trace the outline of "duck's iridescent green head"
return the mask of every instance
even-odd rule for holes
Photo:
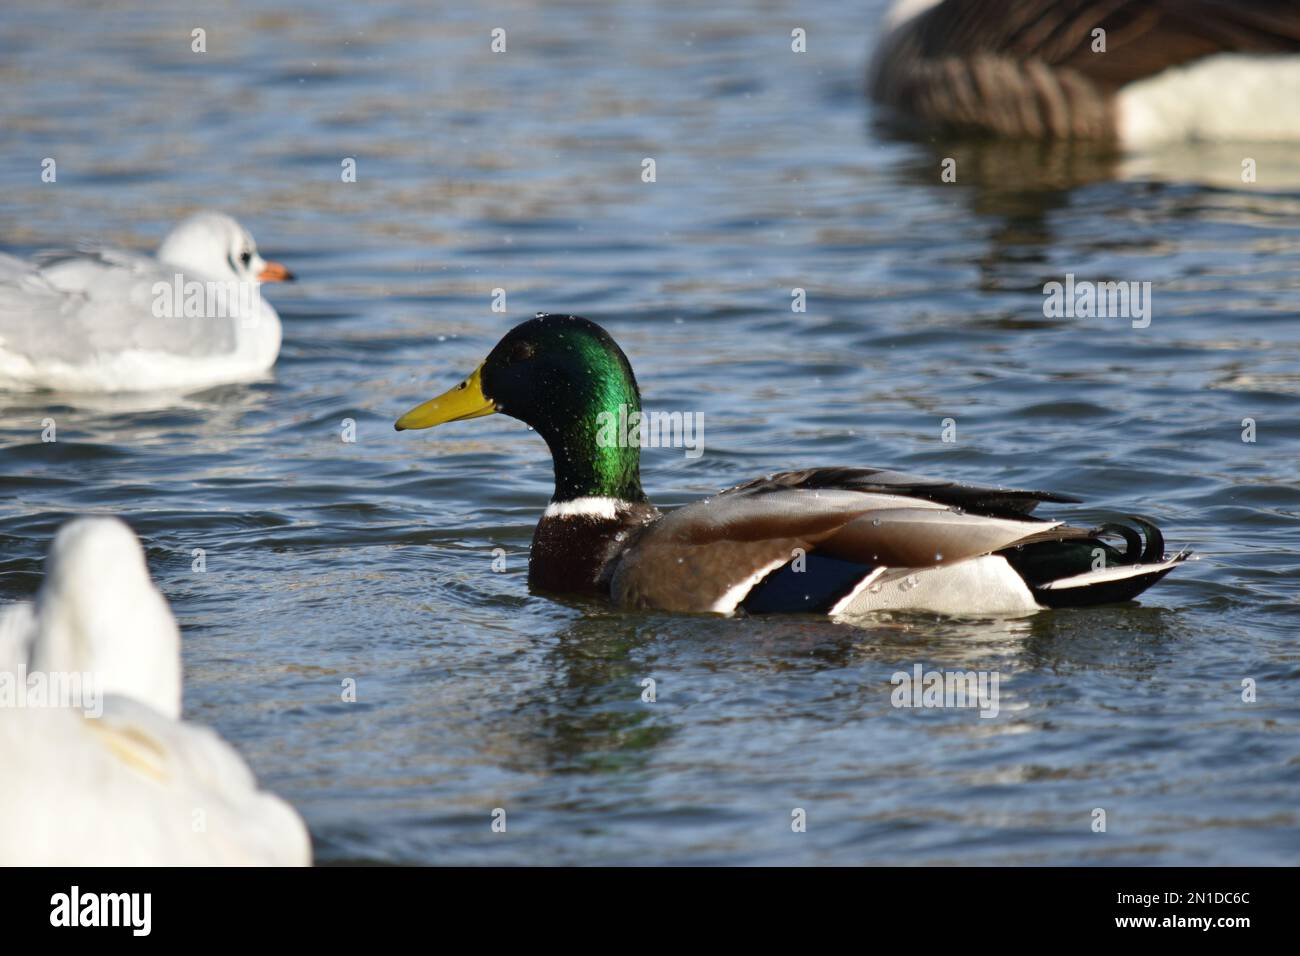
[[[541,314],[511,330],[472,374],[455,388],[409,411],[394,424],[397,430],[424,428],[499,412],[527,423],[546,441],[554,460],[556,489],[553,501],[566,501],[581,497],[608,497],[634,502],[646,500],[639,481],[639,444],[620,440],[628,429],[612,426],[641,409],[636,381],[626,356],[606,331],[591,321],[577,316]]]

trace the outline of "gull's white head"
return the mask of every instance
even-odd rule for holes
[[[205,211],[194,214],[173,228],[164,239],[157,254],[159,260],[184,272],[214,278],[259,282],[292,281],[294,277],[282,264],[265,260],[258,252],[251,234],[232,217],[215,211]]]
[[[30,670],[48,673],[92,673],[104,694],[120,694],[148,704],[170,717],[179,718],[181,701],[180,634],[165,597],[153,586],[139,541],[127,525],[114,517],[77,518],[61,527],[47,555],[45,579],[36,599],[37,633],[31,651]]]

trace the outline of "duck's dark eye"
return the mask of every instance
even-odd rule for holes
[[[246,266],[250,264],[251,258],[251,252],[247,251],[243,251],[240,256],[240,260],[242,264]]]
[[[522,341],[515,344],[511,351],[511,357],[513,361],[525,361],[532,358],[535,353],[535,348],[533,344],[525,341]]]

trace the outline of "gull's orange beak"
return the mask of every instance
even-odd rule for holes
[[[295,281],[295,277],[285,266],[280,263],[272,261],[267,261],[265,267],[258,276],[258,280],[262,282],[282,282]]]

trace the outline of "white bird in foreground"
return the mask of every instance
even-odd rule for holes
[[[80,392],[106,392],[193,389],[256,378],[274,366],[281,343],[280,317],[260,295],[261,284],[294,279],[284,265],[261,258],[250,233],[230,216],[211,211],[198,213],[181,222],[164,238],[155,258],[121,250],[84,246],[75,251],[44,253],[32,263],[0,253],[0,388],[19,390],[46,388]]]
[[[287,803],[259,789],[244,760],[212,730],[180,721],[181,683],[178,628],[164,597],[151,582],[140,544],[131,530],[117,518],[79,518],[61,528],[50,549],[45,580],[34,602],[10,606],[0,617],[0,865],[311,865],[310,839],[302,819]],[[59,680],[93,690],[67,707],[34,697],[38,686],[49,696]]]

